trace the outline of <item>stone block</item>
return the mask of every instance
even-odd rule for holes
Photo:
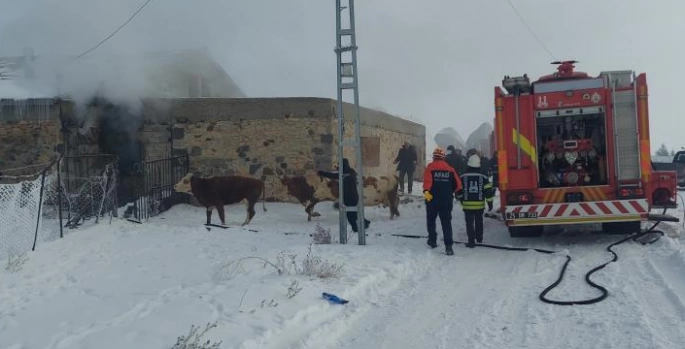
[[[257,163],[255,164],[250,165],[249,169],[249,173],[252,175],[255,175],[259,169],[264,165],[262,164]]]

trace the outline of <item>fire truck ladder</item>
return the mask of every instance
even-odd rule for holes
[[[634,80],[632,71],[614,71],[610,72],[602,72],[601,75],[606,75],[612,90],[612,96],[615,142],[615,149],[616,155],[615,160],[616,174],[619,181],[631,181],[641,179],[639,136],[637,114],[636,92],[634,87],[629,90],[616,91],[619,88],[630,87]]]
[[[337,55],[337,94],[338,146],[339,192],[339,212],[340,244],[347,244],[347,230],[346,211],[357,211],[357,220],[359,245],[365,245],[364,205],[362,159],[360,129],[361,124],[360,120],[359,97],[358,89],[357,52],[354,13],[354,0],[336,0],[336,35],[337,41],[335,51]],[[353,147],[356,156],[357,188],[359,199],[357,207],[345,207],[343,200],[343,161],[345,146]],[[353,91],[354,115],[354,131],[351,139],[345,139],[345,120],[343,93],[346,89]],[[347,10],[347,16],[343,16],[343,10]],[[348,22],[343,26],[343,20]]]

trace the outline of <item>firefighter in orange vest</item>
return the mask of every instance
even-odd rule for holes
[[[453,255],[453,235],[451,222],[454,197],[456,192],[462,189],[462,184],[458,174],[445,160],[445,153],[441,148],[436,148],[433,153],[433,160],[425,169],[424,176],[423,189],[426,207],[428,238],[427,244],[432,248],[437,248],[437,243],[436,218],[440,218],[441,226],[443,233],[446,255]]]
[[[490,212],[493,207],[493,189],[491,184],[486,176],[482,174],[481,165],[481,159],[477,154],[473,154],[468,159],[466,173],[461,174],[461,180],[463,184],[463,190],[458,191],[457,196],[461,203],[464,213],[468,239],[467,247],[474,248],[476,242],[482,243],[483,237],[483,218],[486,202]]]

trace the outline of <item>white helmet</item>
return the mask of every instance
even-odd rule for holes
[[[467,165],[468,167],[479,168],[481,165],[481,160],[479,156],[474,154],[475,155],[471,155],[468,159]]]

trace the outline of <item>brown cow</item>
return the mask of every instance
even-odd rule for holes
[[[308,216],[308,221],[311,221],[311,217],[317,217],[321,215],[317,212],[313,211],[314,206],[319,202],[328,201],[334,201],[338,200],[338,181],[327,179],[314,174],[305,176],[282,177],[281,182],[288,188],[288,194],[294,197],[304,206]],[[390,208],[390,219],[400,215],[398,209],[400,199],[397,194],[399,182],[399,178],[396,176],[387,177],[383,176],[377,178],[372,176],[363,176],[364,192],[364,206],[373,206],[381,204]]]
[[[398,209],[400,200],[398,195],[399,177],[395,175],[390,177],[384,176],[377,177],[373,176],[363,176],[363,183],[364,205],[369,206],[381,205],[389,207],[391,221],[396,216],[400,216]],[[325,179],[329,182],[328,186],[333,197],[337,200],[339,188],[338,181],[334,180]]]
[[[263,181],[255,178],[239,176],[227,176],[204,178],[196,177],[191,173],[189,173],[173,187],[175,191],[191,194],[196,197],[199,203],[206,207],[207,211],[207,224],[211,224],[212,206],[217,209],[222,224],[225,225],[224,205],[228,205],[240,202],[246,199],[248,215],[242,225],[249,224],[255,214],[254,205],[262,195],[263,210],[266,212],[265,201],[265,185]]]
[[[314,206],[319,202],[324,201],[331,201],[337,199],[332,194],[328,188],[328,183],[324,182],[322,178],[315,174],[312,174],[304,176],[295,176],[291,177],[285,176],[281,177],[281,182],[287,189],[289,195],[297,199],[301,204],[305,206],[305,210],[308,216],[308,221],[311,221],[311,217],[319,217],[320,213],[313,211]]]

